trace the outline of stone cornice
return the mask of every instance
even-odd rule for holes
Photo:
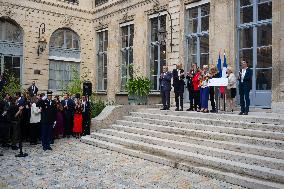
[[[65,5],[63,4],[58,4],[60,3],[59,2],[63,3],[60,1],[58,1],[58,3],[50,2],[42,0],[27,0],[29,1],[39,3],[48,5],[57,7],[71,10],[81,12],[92,14],[92,11],[84,9],[82,9],[78,7],[70,7],[70,4]]]
[[[61,13],[53,11],[40,9],[39,8],[35,8],[22,5],[16,4],[5,2],[0,2],[0,6],[4,7],[8,7],[14,10],[15,9],[17,9],[27,11],[33,12],[37,11],[38,13],[41,12],[49,14],[56,16],[63,17],[65,18],[66,17],[66,13]],[[71,19],[75,19],[87,21],[91,23],[92,21],[92,19],[85,18],[71,15],[69,15],[70,20]],[[28,0],[31,1],[35,1],[33,2],[42,1],[40,0]]]
[[[155,2],[155,0],[144,0],[140,2],[139,2],[124,8],[111,12],[102,16],[98,17],[94,19],[94,22],[99,22],[103,20],[114,16],[118,14],[122,14],[134,9],[138,8],[145,5],[149,4],[153,2]],[[126,0],[122,0],[118,2],[125,1],[126,1]]]

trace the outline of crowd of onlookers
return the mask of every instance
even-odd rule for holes
[[[28,142],[32,145],[42,144],[44,150],[52,150],[50,144],[54,143],[54,139],[73,136],[80,139],[81,135],[86,135],[90,134],[90,104],[87,96],[81,96],[77,94],[71,98],[67,92],[61,100],[59,96],[52,96],[52,91],[47,91],[47,93],[42,93],[38,95],[38,89],[34,82],[28,89],[26,93],[17,92],[13,95],[10,95],[2,91],[3,97],[0,103],[0,124],[1,134],[0,138],[3,147],[10,147],[14,150],[18,150],[18,144],[20,140]]]

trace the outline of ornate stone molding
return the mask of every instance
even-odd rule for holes
[[[146,11],[144,12],[148,15],[156,13],[154,12],[159,12],[164,11],[168,9],[168,5],[166,4],[167,5],[162,5],[162,6],[158,4],[155,4],[152,9]]]
[[[12,18],[15,14],[15,13],[11,7],[6,5],[2,7],[3,9],[4,10],[0,11],[0,16],[3,16]]]
[[[124,15],[123,13],[123,17],[120,19],[118,19],[119,24],[120,23],[127,22],[133,20],[134,20],[135,15],[128,15],[127,11]]]
[[[76,7],[78,6],[74,7],[71,7],[67,5],[63,4],[62,4],[51,2],[46,1],[42,0],[28,0],[28,1],[44,4],[54,6],[66,9],[73,10],[86,13],[92,13],[92,11],[87,10]],[[63,1],[59,0],[58,2],[62,2]]]
[[[64,17],[66,14],[58,12],[47,10],[45,10],[37,8],[33,8],[26,6],[22,5],[18,5],[10,3],[0,2],[0,6],[5,7],[10,7],[11,10],[17,9],[22,11],[29,12],[36,12],[40,13],[40,12],[44,14],[51,15],[59,17]],[[92,22],[92,19],[90,19],[82,17],[68,15],[70,16],[74,19],[82,20],[86,21],[90,23]],[[28,0],[30,1],[34,1],[36,2],[41,0]],[[57,7],[59,7],[58,5]],[[1,12],[0,14],[1,16]]]
[[[98,22],[98,25],[94,27],[95,31],[102,30],[108,28],[109,23],[106,23]]]
[[[137,3],[121,9],[111,12],[102,16],[98,17],[94,19],[94,22],[99,22],[104,20],[108,18],[116,16],[118,14],[122,14],[130,11],[131,10],[136,9],[140,7],[151,3],[155,1],[153,0],[144,0],[142,1]],[[97,12],[96,10],[95,14]],[[125,0],[121,0],[123,1]],[[105,12],[105,9],[104,10]]]
[[[64,15],[64,20],[61,21],[61,24],[67,27],[72,27],[74,23],[73,24],[73,20],[72,16],[68,15]]]

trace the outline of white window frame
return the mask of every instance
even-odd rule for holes
[[[97,47],[97,62],[99,65],[99,60],[102,55],[102,70],[99,70],[99,66],[98,65],[97,73],[97,91],[99,92],[103,92],[107,91],[107,84],[106,87],[104,83],[105,79],[107,82],[107,77],[108,76],[104,77],[105,70],[107,73],[107,69],[108,65],[105,65],[105,56],[107,57],[107,61],[106,64],[108,64],[107,50],[105,52],[105,43],[106,33],[108,35],[108,29],[101,29],[103,30],[99,30],[95,33],[97,33],[98,40]],[[102,51],[100,51],[100,46],[99,48],[100,42],[101,42],[99,36],[101,32],[103,35],[103,39],[102,43],[103,43]],[[98,73],[100,71],[102,71],[102,75],[103,77],[100,84],[99,74]],[[108,75],[108,74],[109,73],[105,74]],[[106,71],[105,69],[106,66]],[[107,36],[107,40],[108,38]],[[100,87],[101,85],[101,89]],[[108,44],[108,41],[107,42]]]

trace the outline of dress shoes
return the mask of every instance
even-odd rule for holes
[[[175,111],[179,111],[179,108],[176,108]]]
[[[241,112],[237,115],[243,115],[244,113],[245,112]]]
[[[191,108],[189,108],[185,111],[195,111]]]
[[[18,147],[13,145],[12,147],[11,145],[12,150],[18,150],[19,148]]]
[[[50,147],[45,148],[48,150],[52,150],[50,151],[54,150]]]
[[[246,113],[243,113],[243,115],[248,115],[248,112],[244,112]]]
[[[167,108],[163,107],[165,108],[159,109],[162,110],[167,110]]]

